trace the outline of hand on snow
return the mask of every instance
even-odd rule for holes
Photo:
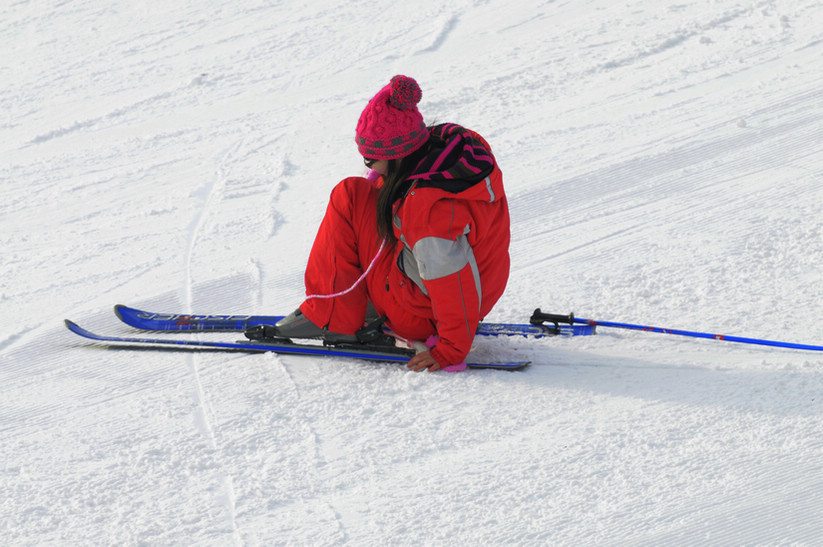
[[[442,367],[434,358],[429,351],[422,351],[411,358],[407,366],[408,368],[418,372],[428,368],[430,373],[438,370]]]

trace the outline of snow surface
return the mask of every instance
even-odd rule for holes
[[[823,70],[823,8],[817,0],[545,1],[518,0],[388,1],[13,1],[0,5],[0,247],[0,492],[0,528],[4,544],[284,544],[823,545],[823,354],[611,329],[589,338],[479,341],[479,353],[530,358],[535,363],[523,371],[414,374],[396,365],[269,355],[106,350],[70,334],[61,323],[65,316],[101,332],[126,334],[110,311],[117,302],[171,313],[289,313],[301,300],[304,263],[331,188],[343,177],[363,172],[353,141],[354,125],[367,100],[396,73],[413,75],[425,90],[421,108],[428,122],[458,121],[488,137],[505,175],[513,222],[511,282],[489,320],[525,321],[534,308],[585,317],[823,345]]]

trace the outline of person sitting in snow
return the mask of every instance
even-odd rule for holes
[[[386,318],[386,326],[400,338],[424,341],[430,349],[412,357],[407,367],[414,370],[463,370],[479,321],[491,310],[504,291],[509,275],[510,218],[501,172],[487,142],[479,134],[452,123],[427,127],[417,107],[423,93],[415,80],[398,74],[371,99],[363,111],[356,126],[356,143],[368,169],[367,177],[347,177],[335,187],[312,248],[305,273],[306,299],[299,308],[274,326],[279,336],[290,338],[322,338],[329,342],[354,342],[368,315]]]

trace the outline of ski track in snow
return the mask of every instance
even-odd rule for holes
[[[185,264],[185,295],[183,299],[185,309],[193,313],[194,292],[197,282],[197,269],[194,264],[197,259],[197,251],[208,225],[219,222],[221,204],[228,199],[235,199],[257,193],[253,186],[250,193],[246,181],[231,181],[230,173],[238,158],[247,156],[251,150],[244,137],[223,154],[217,165],[215,176],[209,186],[198,191],[204,195],[203,204],[194,221],[190,233]],[[208,440],[210,451],[219,454],[221,448],[218,443],[218,434],[214,428],[215,410],[211,404],[209,395],[204,388],[200,376],[201,359],[197,353],[192,353],[187,358],[192,377],[196,407],[194,419],[196,427],[202,436]],[[222,471],[215,476],[220,485],[216,503],[224,506],[230,520],[235,544],[242,544],[240,532],[237,525],[236,512],[236,496],[232,477],[228,472]],[[260,305],[262,273],[258,262],[251,258],[247,288],[252,296],[256,294],[255,302]],[[227,469],[226,462],[217,462],[220,469]],[[274,235],[273,227],[268,234]]]
[[[822,7],[810,0],[640,2],[459,0],[449,3],[232,3],[216,0],[202,4],[59,2],[0,6],[0,98],[0,307],[0,491],[0,529],[7,544],[289,544],[816,545],[823,542],[822,354],[606,329],[594,336],[548,340],[477,340],[477,351],[491,358],[531,359],[532,366],[516,373],[414,374],[392,364],[282,356],[98,348],[66,332],[60,321],[67,316],[96,331],[126,334],[110,310],[119,301],[158,311],[206,313],[287,313],[300,303],[304,264],[334,183],[363,171],[352,139],[356,120],[367,100],[396,73],[415,76],[425,92],[420,108],[429,123],[455,121],[477,130],[490,141],[504,173],[513,223],[512,277],[490,320],[524,321],[535,307],[587,317],[823,345],[823,326],[815,320],[823,304],[823,151]]]

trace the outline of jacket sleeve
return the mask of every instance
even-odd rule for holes
[[[480,317],[480,306],[482,298],[482,290],[478,266],[473,250],[467,238],[473,224],[469,209],[462,201],[453,199],[440,199],[431,208],[426,225],[407,231],[406,237],[418,266],[419,273],[431,300],[438,334],[440,340],[431,351],[434,358],[443,366],[459,363],[464,360],[471,347]]]

